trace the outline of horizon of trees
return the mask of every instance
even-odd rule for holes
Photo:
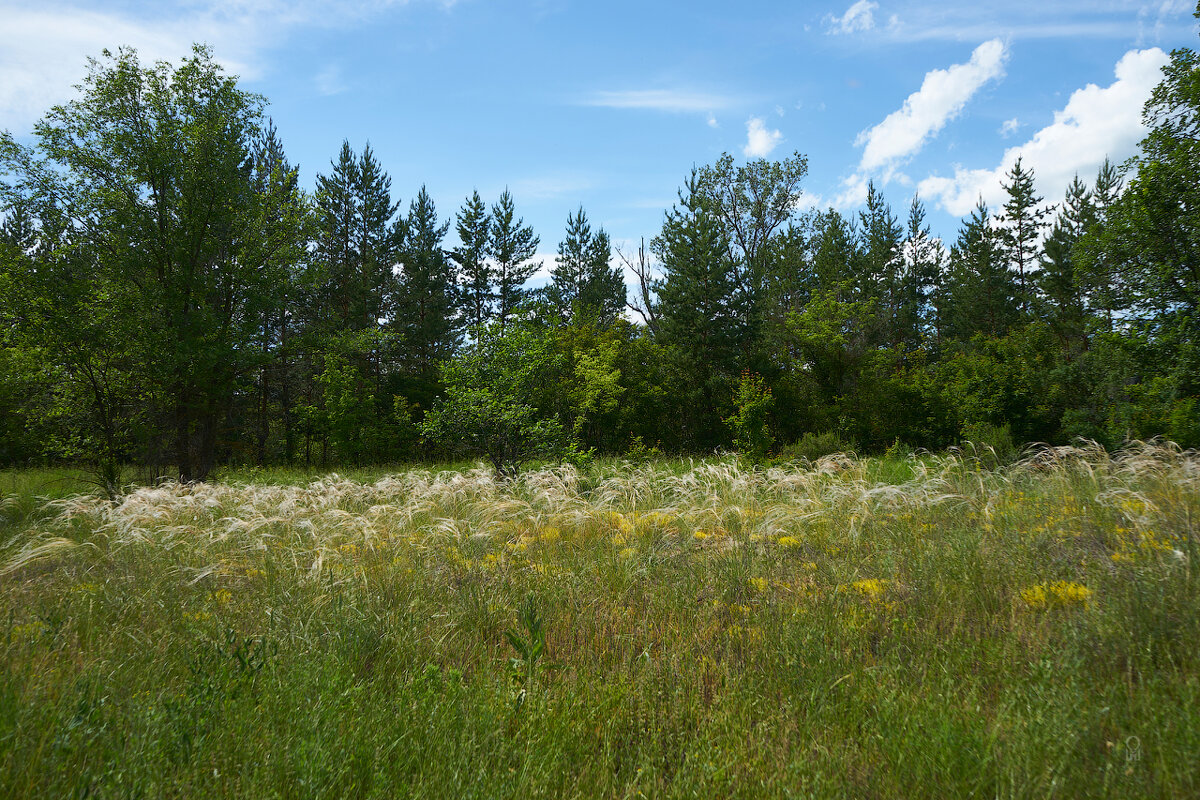
[[[1130,163],[1076,178],[1062,199],[1039,196],[1035,175],[1018,160],[1005,178],[1005,204],[993,210],[980,201],[949,246],[931,235],[921,199],[914,196],[902,221],[872,184],[861,212],[796,211],[808,160],[802,155],[736,164],[730,155],[690,172],[658,233],[627,263],[640,281],[629,297],[607,233],[578,208],[569,215],[546,286],[531,288],[540,238],[521,218],[513,195],[469,197],[448,216],[421,186],[405,207],[368,144],[358,153],[346,141],[311,193],[303,191],[261,97],[242,91],[199,45],[179,64],[142,65],[130,49],[95,60],[78,98],[46,113],[29,148],[0,135],[0,466],[61,461],[89,463],[115,493],[122,464],[199,481],[223,464],[367,464],[476,453],[506,471],[523,459],[645,450],[698,453],[733,447],[762,458],[814,435],[873,452],[900,445],[938,449],[967,439],[995,444],[1091,438],[1109,446],[1157,435],[1200,447],[1200,197],[1200,63],[1194,50],[1177,49],[1143,112],[1150,132]]]

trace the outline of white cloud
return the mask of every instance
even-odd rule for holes
[[[908,97],[900,109],[892,113],[876,126],[859,134],[854,144],[865,147],[859,167],[860,172],[885,171],[885,181],[890,172],[921,149],[923,145],[961,111],[973,95],[987,82],[1002,76],[1007,50],[1002,40],[992,39],[978,46],[967,63],[953,65],[947,69],[937,69],[927,73],[919,90]]]
[[[1128,51],[1115,66],[1115,82],[1105,88],[1091,84],[1074,92],[1063,109],[1055,113],[1053,122],[1040,130],[1028,141],[1005,151],[999,165],[992,169],[971,169],[956,167],[954,177],[930,176],[920,182],[918,189],[921,196],[935,199],[942,208],[955,215],[966,215],[981,196],[991,206],[1002,204],[1004,196],[1001,181],[1019,156],[1024,166],[1034,171],[1039,193],[1056,202],[1075,175],[1090,179],[1106,157],[1117,163],[1132,155],[1145,132],[1140,110],[1153,88],[1161,79],[1160,69],[1170,60],[1160,48]]]
[[[870,30],[875,27],[873,11],[878,8],[878,4],[869,0],[859,0],[850,6],[842,16],[827,15],[825,19],[828,34],[846,34]]]
[[[1014,117],[1003,122],[999,130],[999,134],[1006,139],[1016,133],[1021,126],[1019,119]]]
[[[861,173],[857,173],[841,181],[841,189],[834,199],[832,205],[839,210],[846,210],[856,208],[866,202],[868,178]]]
[[[646,90],[599,91],[583,101],[582,105],[624,109],[642,109],[669,112],[710,112],[730,106],[733,102],[729,97],[685,90],[653,89]]]
[[[127,44],[137,48],[141,59],[146,63],[161,59],[177,60],[190,52],[192,41],[220,39],[218,27],[205,20],[196,18],[190,25],[172,21],[132,21],[115,14],[85,10],[36,10],[0,5],[0,17],[5,21],[0,27],[0,127],[20,134],[53,105],[64,102],[77,94],[72,87],[85,76],[88,56],[99,56],[104,48]],[[247,49],[230,45],[219,54],[227,68],[242,74],[255,71],[247,61]]]
[[[222,0],[206,3],[190,0],[152,4],[149,11],[135,4],[97,0],[90,2],[32,4],[15,0],[0,0],[0,127],[21,135],[52,106],[77,96],[73,87],[85,77],[88,56],[98,56],[105,47],[134,46],[143,64],[165,59],[175,63],[190,53],[193,41],[212,44],[216,58],[232,73],[252,80],[263,73],[262,51],[280,43],[296,28],[350,26],[393,7],[407,4],[408,0]],[[453,5],[452,1],[440,0],[443,6]]]
[[[782,133],[778,130],[771,130],[766,127],[764,119],[752,116],[747,122],[747,143],[743,149],[744,155],[753,158],[765,158],[783,139]]]
[[[809,191],[804,191],[797,200],[794,207],[796,211],[801,212],[813,210],[817,211],[821,211],[830,206],[831,202],[827,200],[824,196],[818,193]]]
[[[720,127],[714,114],[709,113],[706,121],[708,126],[714,128]]]

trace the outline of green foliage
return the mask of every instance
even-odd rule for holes
[[[765,461],[774,443],[774,437],[770,429],[770,415],[774,407],[774,398],[771,390],[759,375],[748,372],[742,373],[732,401],[736,412],[724,421],[734,433],[734,442],[740,453],[755,463]]]
[[[853,443],[843,440],[836,432],[829,431],[821,433],[807,432],[797,441],[782,448],[778,457],[780,461],[805,461],[809,463],[814,463],[824,456],[841,453],[853,453],[856,449]]]
[[[332,440],[338,460],[355,465],[366,463],[396,462],[409,455],[418,435],[408,400],[397,394],[388,401],[379,399],[358,368],[338,355],[332,354],[326,357],[324,370],[315,378],[322,394],[323,408],[308,410],[309,424],[315,426]]]
[[[572,215],[568,215],[566,237],[559,245],[555,266],[551,272],[551,284],[547,287],[546,297],[562,319],[578,322],[587,321],[603,325],[612,324],[623,312],[626,300],[626,292],[621,269],[610,266],[611,247],[608,235],[603,229],[593,232],[582,207]]]
[[[678,204],[667,214],[661,233],[650,244],[658,258],[664,277],[653,286],[658,298],[656,339],[671,350],[686,395],[681,407],[693,447],[712,448],[721,441],[720,419],[739,369],[738,365],[747,341],[746,299],[737,277],[722,224],[701,192],[697,172],[693,172],[680,194]]]
[[[535,595],[530,591],[517,609],[517,619],[520,629],[510,628],[505,631],[505,637],[518,656],[509,660],[513,680],[522,687],[517,699],[518,710],[526,699],[528,691],[536,686],[539,668],[544,669],[557,668],[555,664],[539,664],[546,652],[546,644],[543,619],[538,610]]]
[[[515,206],[511,194],[506,190],[493,207],[489,230],[488,253],[495,263],[495,318],[503,329],[509,319],[515,315],[530,292],[522,287],[541,266],[541,262],[532,261],[541,240],[533,233],[532,226],[525,225],[523,219],[515,217]]]
[[[1033,172],[1023,168],[1019,156],[1013,166],[1006,175],[1008,183],[1001,183],[1007,195],[1002,213],[996,219],[998,238],[1009,269],[1016,273],[1018,293],[1018,304],[1023,315],[1029,316],[1035,295],[1032,284],[1037,264],[1043,230],[1051,224],[1047,219],[1053,211],[1052,207],[1044,206],[1042,197],[1035,193]]]
[[[1019,323],[1022,299],[1021,290],[1014,273],[1009,267],[1002,241],[992,226],[989,212],[982,199],[960,232],[959,237],[950,254],[947,281],[944,287],[939,315],[947,321],[946,332],[949,337],[966,340],[977,334],[988,336],[1003,336]]]
[[[457,263],[463,311],[468,329],[482,329],[492,317],[492,289],[493,279],[492,268],[487,260],[489,253],[488,245],[492,230],[491,221],[485,205],[477,190],[466,201],[456,217],[456,230],[461,244],[451,252],[451,258]]]
[[[560,457],[568,449],[568,437],[558,417],[540,409],[530,402],[544,387],[546,377],[562,367],[547,330],[528,323],[510,323],[502,333],[497,326],[489,327],[479,339],[449,361],[441,372],[446,393],[426,415],[422,428],[423,434],[450,451],[461,450],[488,458],[498,474],[513,476],[521,464],[535,459]]]
[[[450,223],[438,223],[436,207],[424,186],[411,203],[405,223],[405,241],[399,255],[402,269],[399,298],[393,309],[392,326],[398,333],[403,349],[405,365],[410,373],[423,377],[430,376],[442,362],[451,357],[461,337],[461,326],[457,311],[459,303],[455,278],[451,263],[441,245]]]
[[[0,461],[87,463],[110,496],[131,475],[201,480],[219,465],[370,464],[461,453],[487,456],[504,475],[539,457],[585,464],[641,440],[669,453],[707,452],[733,446],[760,460],[779,442],[827,430],[874,454],[895,446],[941,449],[978,434],[1007,430],[1014,444],[1088,437],[1114,448],[1132,437],[1168,436],[1195,443],[1200,402],[1200,303],[1196,287],[1198,60],[1193,50],[1176,50],[1144,112],[1148,132],[1122,186],[1121,171],[1105,162],[1091,188],[1075,180],[1051,225],[1032,173],[1018,161],[1003,180],[1008,199],[995,218],[982,203],[964,222],[949,253],[932,234],[917,196],[902,226],[880,188],[871,182],[861,212],[799,211],[806,157],[736,162],[729,154],[691,172],[656,237],[632,261],[645,328],[624,321],[625,289],[606,231],[593,229],[582,208],[570,214],[548,288],[528,290],[539,242],[506,190],[491,207],[473,192],[455,218],[456,242],[423,186],[402,215],[388,175],[368,144],[357,154],[346,141],[308,199],[259,98],[243,91],[199,48],[179,65],[143,66],[130,50],[95,61],[77,99],[48,113],[27,148],[5,133],[0,147]],[[771,386],[770,402],[739,374]]]
[[[962,435],[963,441],[969,452],[990,467],[1006,465],[1012,463],[1019,453],[1008,425],[996,425],[986,422],[975,421],[964,423]]]

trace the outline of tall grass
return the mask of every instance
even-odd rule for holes
[[[798,465],[755,469],[727,460],[546,468],[498,483],[489,469],[413,470],[361,481],[330,475],[303,482],[268,475],[207,485],[142,487],[115,503],[80,494],[45,501],[0,551],[0,796],[492,797],[959,796],[1195,796],[1200,790],[1200,682],[1196,521],[1200,515],[1200,455],[1152,442],[1110,456],[1097,447],[1043,448],[1005,469],[971,452],[884,462],[837,455]]]

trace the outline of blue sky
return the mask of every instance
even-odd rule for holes
[[[809,158],[805,204],[854,211],[872,178],[902,217],[915,190],[927,201],[934,232],[950,240],[979,195],[996,204],[1000,177],[1019,154],[1035,171],[1040,192],[1056,201],[1076,171],[1090,179],[1106,153],[1119,162],[1132,154],[1141,135],[1140,110],[1171,48],[1196,46],[1194,7],[1184,0],[1075,2],[1014,0],[999,4],[866,0],[811,3],[489,0],[224,0],[220,2],[0,2],[0,126],[23,138],[47,107],[70,98],[90,54],[132,44],[145,59],[179,59],[194,40],[207,42],[246,88],[265,95],[289,156],[310,188],[347,138],[357,152],[369,139],[405,205],[425,183],[447,219],[474,188],[492,203],[506,186],[551,258],[570,212],[580,205],[627,250],[655,235],[688,170],[721,156],[782,158],[796,150]]]

